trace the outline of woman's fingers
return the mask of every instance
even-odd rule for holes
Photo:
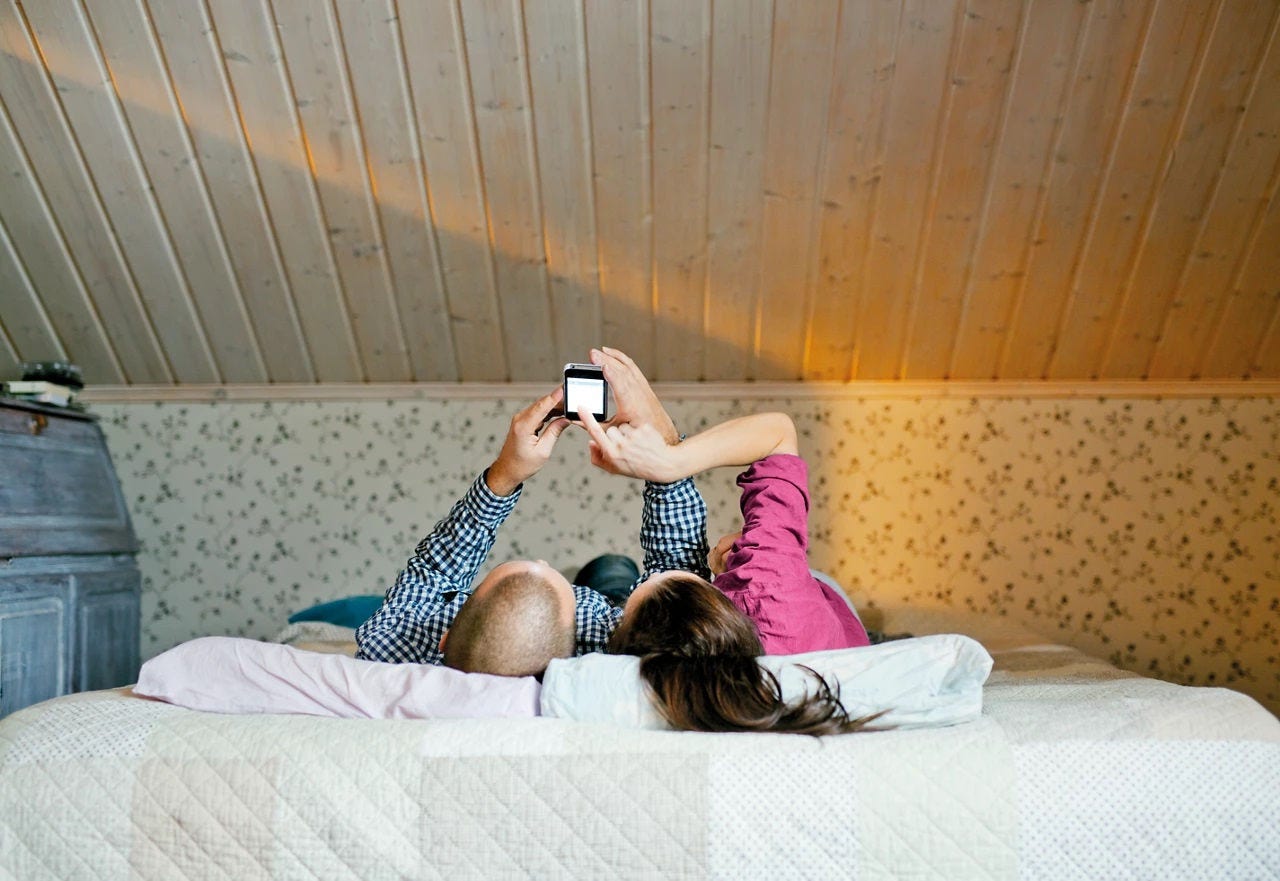
[[[589,410],[581,410],[578,415],[592,442],[599,448],[601,452],[606,454],[611,451],[613,445],[606,432]]]
[[[594,466],[610,472],[609,462],[604,457],[598,444],[594,441],[589,441],[588,443],[590,464]]]
[[[589,447],[592,464],[612,473],[635,476],[634,465],[629,459],[633,439],[637,430],[628,424],[612,425],[606,428],[596,421],[591,413],[585,411],[579,414],[584,427],[590,436]]]

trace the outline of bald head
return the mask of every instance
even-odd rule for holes
[[[572,656],[575,644],[574,599],[571,586],[563,576],[543,563],[520,561],[497,566],[481,583],[461,608],[447,634],[444,645],[444,664],[465,672],[478,672],[509,676],[539,675],[544,671],[550,660]]]

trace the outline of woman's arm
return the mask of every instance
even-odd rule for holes
[[[604,429],[587,413],[580,414],[584,426],[592,438],[591,455],[592,463],[609,472],[666,484],[716,467],[746,465],[777,453],[796,454],[798,450],[797,434],[791,418],[783,413],[773,412],[756,414],[730,419],[676,445],[668,444],[660,432],[651,425],[617,425]]]

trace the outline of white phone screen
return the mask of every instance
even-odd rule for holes
[[[566,380],[566,394],[565,411],[570,414],[575,414],[582,410],[597,414],[603,413],[605,409],[605,385],[602,379],[584,378],[570,376]]]

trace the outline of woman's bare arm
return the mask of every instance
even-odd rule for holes
[[[651,425],[617,425],[604,429],[588,413],[580,414],[593,443],[591,454],[593,464],[609,472],[666,484],[716,467],[746,465],[777,453],[796,454],[798,450],[797,436],[791,417],[779,412],[768,412],[730,419],[675,445],[668,444],[661,433]]]

